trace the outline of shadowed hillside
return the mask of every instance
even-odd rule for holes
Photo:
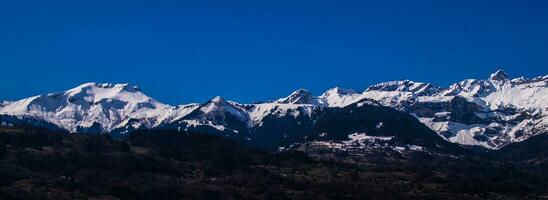
[[[352,157],[342,157],[320,161],[298,152],[270,153],[240,145],[214,136],[178,133],[166,131],[138,132],[126,141],[116,141],[104,136],[75,135],[28,128],[2,128],[0,132],[0,198],[5,199],[85,199],[89,198],[112,199],[308,199],[400,199],[404,198],[439,199],[482,199],[497,198],[520,199],[524,196],[534,198],[546,192],[544,186],[530,183],[538,183],[531,174],[494,161],[486,161],[482,158],[458,159],[439,158],[432,155],[417,153],[405,156],[390,156],[378,157],[356,164]]]

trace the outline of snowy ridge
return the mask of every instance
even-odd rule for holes
[[[138,87],[127,84],[87,83],[66,91],[35,96],[12,102],[0,102],[0,115],[15,116],[22,120],[31,118],[48,122],[72,132],[96,132],[105,133],[121,129],[125,133],[137,129],[163,127],[182,129],[201,126],[208,126],[220,131],[228,130],[236,133],[262,126],[264,120],[270,118],[279,118],[296,119],[302,116],[310,116],[326,107],[344,107],[355,103],[358,107],[366,104],[388,106],[412,114],[446,140],[465,145],[475,145],[493,149],[497,149],[509,143],[522,141],[532,136],[548,132],[548,75],[531,78],[520,77],[512,79],[502,70],[498,70],[485,80],[467,79],[446,88],[442,88],[431,84],[406,80],[381,83],[371,86],[361,93],[337,87],[328,90],[319,96],[314,96],[308,91],[300,88],[286,97],[264,103],[242,104],[216,97],[202,104],[192,104],[173,106],[161,103],[143,94]]]
[[[420,96],[426,95],[430,95],[438,93],[442,89],[438,87],[431,84],[427,83],[416,82],[408,80],[404,80],[402,81],[393,81],[382,83],[377,84],[369,87],[366,91],[387,91],[408,92],[413,93]]]
[[[386,82],[374,85],[359,95],[343,95],[338,99],[344,99],[345,103],[333,103],[328,106],[342,107],[366,98],[373,99],[385,106],[389,106],[416,116],[422,122],[437,132],[448,141],[466,145],[476,145],[492,149],[497,149],[509,143],[522,141],[532,136],[548,132],[548,75],[529,79],[522,77],[510,80],[508,75],[503,70],[499,70],[489,76],[488,80],[467,79],[446,88],[442,88],[426,83],[415,82],[407,80]]]
[[[238,103],[226,101],[221,96],[217,96],[197,108],[193,111],[188,114],[181,119],[188,120],[192,120],[196,119],[202,121],[207,121],[207,124],[227,125],[227,121],[230,120],[230,117],[234,117],[235,119],[244,123],[248,123],[249,119],[248,113]]]
[[[286,104],[304,104],[319,105],[323,105],[324,103],[322,100],[312,95],[308,90],[302,89],[298,89],[292,93],[288,96],[287,97],[278,99],[275,103]]]
[[[106,132],[122,126],[131,119],[140,119],[143,127],[151,128],[156,122],[156,117],[169,111],[172,107],[161,103],[143,94],[138,87],[127,84],[109,84],[87,83],[70,90],[31,97],[10,103],[0,109],[0,114],[35,117],[57,125],[71,132],[76,132],[82,128],[91,128],[97,124],[101,125],[93,131]]]

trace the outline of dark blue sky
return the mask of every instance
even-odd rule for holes
[[[513,77],[522,76],[529,77],[548,74],[548,1],[381,1],[263,1],[196,1],[183,3],[175,1],[53,1],[26,1],[0,2],[0,100],[14,100],[42,93],[68,89],[85,82],[127,82],[141,86],[145,93],[163,102],[174,104],[193,102],[203,102],[216,95],[242,102],[271,99],[283,96],[298,88],[306,88],[318,95],[333,86],[362,90],[374,83],[398,79],[407,79],[430,82],[443,86],[468,78],[484,78],[500,67]]]

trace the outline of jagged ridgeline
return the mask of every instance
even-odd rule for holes
[[[309,91],[302,89],[295,91],[287,97],[261,103],[244,104],[226,100],[220,97],[216,97],[202,104],[192,104],[173,106],[161,103],[145,95],[138,87],[127,84],[109,84],[87,83],[66,91],[40,95],[13,102],[1,102],[0,111],[6,124],[30,124],[55,129],[63,129],[69,132],[111,134],[118,137],[122,137],[136,130],[149,129],[167,129],[191,132],[195,131],[206,132],[265,147],[274,148],[301,141],[318,140],[353,140],[347,136],[369,140],[382,133],[382,137],[397,136],[399,141],[408,136],[429,138],[432,132],[421,127],[414,121],[406,121],[404,125],[387,117],[380,117],[395,112],[386,106],[411,115],[418,121],[437,133],[437,137],[450,142],[492,149],[498,149],[508,144],[525,140],[533,136],[546,133],[548,129],[548,102],[548,76],[512,79],[500,69],[485,80],[468,79],[444,88],[428,83],[415,82],[407,80],[386,82],[374,85],[361,92],[338,88],[331,89],[319,96],[313,96]],[[349,109],[367,100],[385,106],[380,108],[365,106],[369,109]],[[369,115],[371,110],[375,110],[376,115]],[[374,129],[378,125],[383,128]],[[344,117],[345,121],[337,120]]]

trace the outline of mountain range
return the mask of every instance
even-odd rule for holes
[[[490,149],[499,149],[509,144],[526,140],[531,137],[548,133],[548,75],[532,78],[518,78],[510,79],[504,71],[498,70],[485,80],[467,79],[444,88],[432,84],[407,80],[386,82],[373,85],[362,92],[335,87],[318,96],[314,96],[308,90],[300,89],[286,97],[261,103],[240,103],[215,97],[206,102],[174,106],[162,103],[146,95],[136,86],[128,84],[86,83],[69,90],[35,96],[11,102],[0,102],[0,121],[4,124],[27,124],[76,133],[93,134],[111,134],[118,137],[123,137],[137,130],[148,129],[165,129],[189,132],[204,132],[218,135],[267,148],[285,148],[293,144],[306,142],[333,147],[346,146],[350,143],[364,145],[364,141],[376,141],[369,145],[391,142],[406,149],[434,148],[449,142],[467,146],[475,146]]]

